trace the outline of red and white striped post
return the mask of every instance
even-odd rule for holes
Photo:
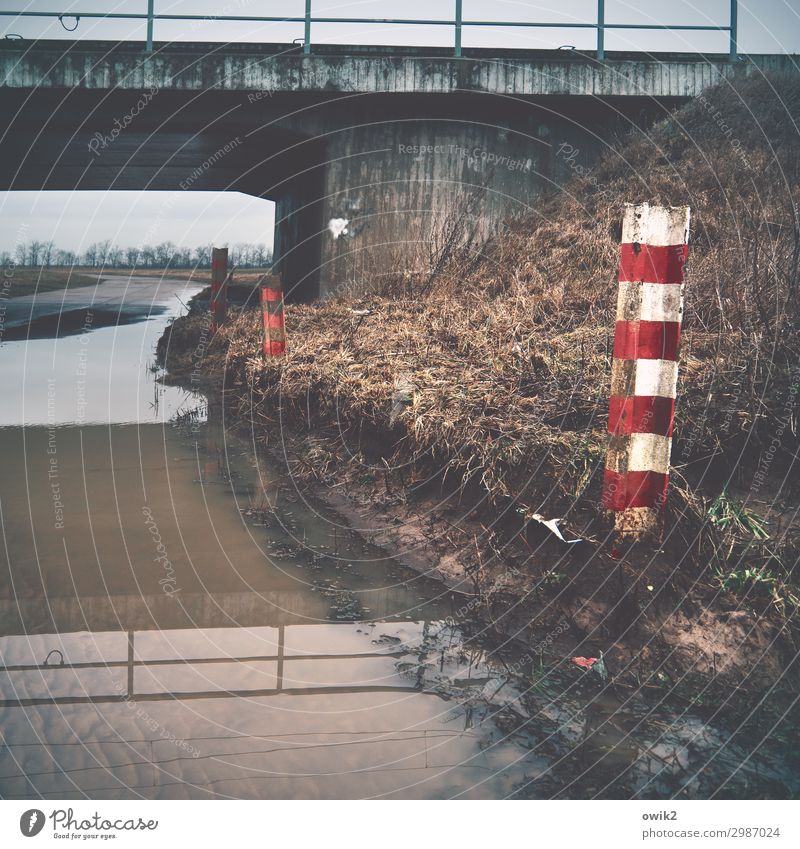
[[[226,316],[226,290],[225,286],[228,273],[228,248],[212,248],[212,277],[210,306],[211,316],[211,324],[210,331],[212,335],[224,324]]]
[[[266,359],[283,355],[286,350],[286,339],[282,285],[280,275],[265,275],[262,279],[260,290],[260,300],[263,318],[263,355]]]
[[[608,430],[611,435],[604,478],[603,507],[615,512],[615,528],[621,538],[660,540],[668,482],[678,368],[677,360],[683,304],[683,270],[687,255],[690,212],[688,207],[655,207],[627,204],[624,213],[619,274],[619,286],[610,396]]]

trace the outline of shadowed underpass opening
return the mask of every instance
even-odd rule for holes
[[[145,242],[159,244],[159,232],[180,213],[209,214],[209,194],[215,192],[240,195],[277,204],[278,210],[264,221],[258,242],[267,244],[290,284],[287,288],[288,300],[311,300],[318,292],[320,230],[322,226],[319,202],[324,143],[295,128],[277,126],[275,107],[269,115],[244,98],[212,92],[192,93],[169,91],[154,85],[133,90],[89,91],[78,88],[28,91],[3,88],[0,101],[9,120],[0,133],[0,189],[10,191],[117,192],[145,192],[154,196],[150,231]],[[121,234],[116,241],[127,248],[130,241]]]

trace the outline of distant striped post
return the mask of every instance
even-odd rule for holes
[[[286,340],[282,285],[280,275],[265,275],[262,279],[260,290],[260,300],[263,318],[263,355],[265,359],[280,356],[286,352]]]
[[[212,277],[210,306],[211,316],[211,324],[210,331],[212,335],[224,324],[226,316],[226,296],[225,285],[228,274],[228,248],[212,248]]]
[[[663,530],[663,510],[666,502],[678,369],[677,359],[683,304],[683,270],[687,255],[690,212],[688,207],[655,207],[627,204],[624,212],[608,426],[610,437],[604,481],[603,506],[615,513],[615,528],[621,538],[659,540]]]

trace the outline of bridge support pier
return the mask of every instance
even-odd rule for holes
[[[413,102],[400,109],[396,100],[374,95],[319,108],[305,124],[314,141],[325,143],[316,160],[297,161],[298,180],[287,178],[288,190],[277,198],[276,256],[289,299],[341,297],[382,290],[400,277],[425,277],[448,255],[462,248],[476,247],[510,219],[534,211],[543,192],[571,179],[578,163],[587,167],[604,147],[604,139],[616,126],[640,119],[641,103],[635,105],[637,112],[625,117],[622,109],[584,98],[554,98],[546,104],[514,102],[463,95],[434,98],[426,109]],[[464,117],[480,115],[481,121]]]

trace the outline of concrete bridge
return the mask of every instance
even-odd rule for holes
[[[275,253],[291,298],[304,299],[372,289],[399,272],[424,268],[452,234],[483,238],[505,219],[532,208],[543,191],[567,180],[576,164],[558,153],[564,142],[588,165],[619,128],[644,123],[722,79],[741,74],[796,69],[790,56],[751,56],[731,63],[728,56],[607,54],[600,62],[595,54],[572,51],[466,51],[458,58],[430,48],[319,47],[310,55],[293,45],[156,44],[152,54],[137,44],[78,41],[0,42],[0,190],[234,190],[276,201]]]

